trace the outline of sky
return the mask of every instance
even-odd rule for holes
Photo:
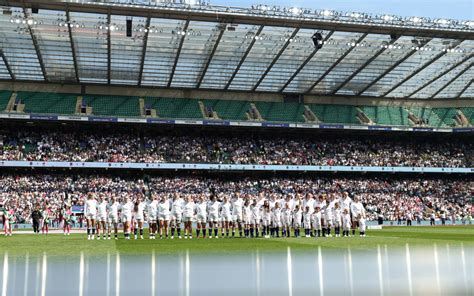
[[[474,20],[474,0],[210,0],[210,4],[218,5],[242,7],[248,7],[259,4],[317,9],[327,9],[348,12],[362,12],[374,14],[390,14],[400,16],[415,16],[433,18],[446,18],[462,20]]]

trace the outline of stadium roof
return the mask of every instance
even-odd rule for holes
[[[150,87],[263,92],[277,93],[426,99],[431,98],[473,98],[474,56],[474,21],[432,20],[421,18],[405,19],[389,15],[374,16],[361,13],[343,13],[332,11],[313,11],[293,8],[289,9],[261,6],[249,8],[236,8],[180,4],[166,4],[134,5],[96,1],[0,1],[0,80],[145,86]],[[316,33],[322,34],[322,49],[316,49],[311,37]],[[132,21],[132,37],[127,37],[127,19]]]

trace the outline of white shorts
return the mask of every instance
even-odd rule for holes
[[[157,217],[153,215],[154,216],[148,216],[148,223],[156,223],[157,219]]]
[[[271,221],[267,219],[263,219],[262,222],[263,226],[270,226],[270,223]]]
[[[254,225],[256,225],[260,224],[260,219],[258,218],[252,218],[250,223]]]
[[[207,218],[206,216],[198,215],[196,217],[196,222],[199,223],[205,223],[207,222]]]
[[[293,227],[296,228],[300,228],[301,227],[301,223],[299,222],[295,222],[294,224],[293,222]]]
[[[143,222],[144,221],[144,217],[142,216],[137,216],[136,218],[135,216],[135,221],[138,222]]]
[[[219,221],[219,216],[216,214],[209,214],[209,218],[208,221],[211,222],[219,222],[220,220]]]
[[[250,218],[252,217],[247,217],[245,216],[243,220],[244,224],[251,224],[252,219]]]
[[[226,222],[231,222],[232,220],[232,219],[231,215],[222,215],[221,217],[221,221]]]
[[[92,219],[96,220],[96,214],[94,213],[85,213],[86,220],[87,219]]]
[[[281,227],[282,225],[281,221],[273,221],[273,224],[271,224],[275,227]]]
[[[168,221],[170,220],[170,216],[168,215],[162,215],[160,214],[158,218],[160,222],[161,221]]]
[[[178,224],[182,222],[182,214],[173,214],[172,216],[172,220],[176,223],[178,223]]]
[[[233,217],[233,222],[241,223],[243,221],[241,212],[240,214],[234,214]]]
[[[184,218],[184,222],[192,222],[193,221],[193,217],[191,216],[185,216]]]
[[[113,216],[115,215],[110,216],[110,214],[108,218],[108,223],[118,223],[119,221],[118,216]]]
[[[127,222],[131,222],[132,220],[132,216],[130,215],[122,215],[122,221],[123,223]]]
[[[106,222],[107,220],[107,216],[105,215],[99,215],[97,219],[98,221],[102,222]]]

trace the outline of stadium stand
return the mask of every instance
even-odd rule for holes
[[[255,104],[260,113],[262,117],[265,121],[298,122],[305,122],[303,115],[304,111],[304,104],[285,102],[287,103],[279,102],[257,102]]]
[[[5,110],[9,101],[10,97],[12,93],[11,91],[0,91],[0,112],[6,111]]]
[[[212,107],[213,110],[216,111],[220,119],[227,120],[246,120],[246,113],[250,107],[250,103],[243,101],[219,100],[202,100],[206,107]]]
[[[110,96],[84,96],[84,99],[87,105],[92,107],[92,111],[94,115],[109,116],[136,117],[140,116],[140,114],[138,98],[134,97]]]
[[[190,99],[168,98],[154,98],[146,97],[145,100],[145,104],[153,109],[156,109],[158,117],[163,118],[180,118],[184,119],[189,118],[195,119],[204,117],[203,116],[200,109],[198,104],[198,100]]]
[[[325,123],[339,123],[356,124],[360,124],[356,117],[357,111],[356,106],[340,105],[320,105],[310,104],[309,106],[311,109],[320,120]]]
[[[25,105],[25,113],[53,114],[74,114],[77,97],[77,95],[71,94],[62,94],[39,92],[17,92],[17,98],[21,100]]]

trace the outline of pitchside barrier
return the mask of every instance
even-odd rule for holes
[[[432,167],[391,167],[369,166],[319,166],[297,165],[261,165],[223,164],[168,163],[151,163],[107,162],[78,162],[36,161],[0,161],[0,167],[9,167],[54,168],[82,168],[105,169],[129,169],[152,170],[191,170],[224,171],[290,171],[313,172],[366,172],[403,173],[458,173],[467,174],[474,173],[474,168],[454,168]]]
[[[49,121],[105,122],[110,123],[128,123],[151,124],[176,125],[193,125],[247,127],[282,128],[313,129],[330,129],[353,130],[395,131],[424,132],[456,133],[459,132],[474,132],[474,127],[460,128],[442,128],[420,127],[387,126],[373,125],[355,125],[333,124],[319,124],[297,123],[254,122],[248,121],[205,120],[197,120],[187,119],[178,120],[154,118],[125,118],[115,117],[93,116],[67,116],[47,115],[29,114],[7,113],[0,113],[0,118],[22,120]]]

